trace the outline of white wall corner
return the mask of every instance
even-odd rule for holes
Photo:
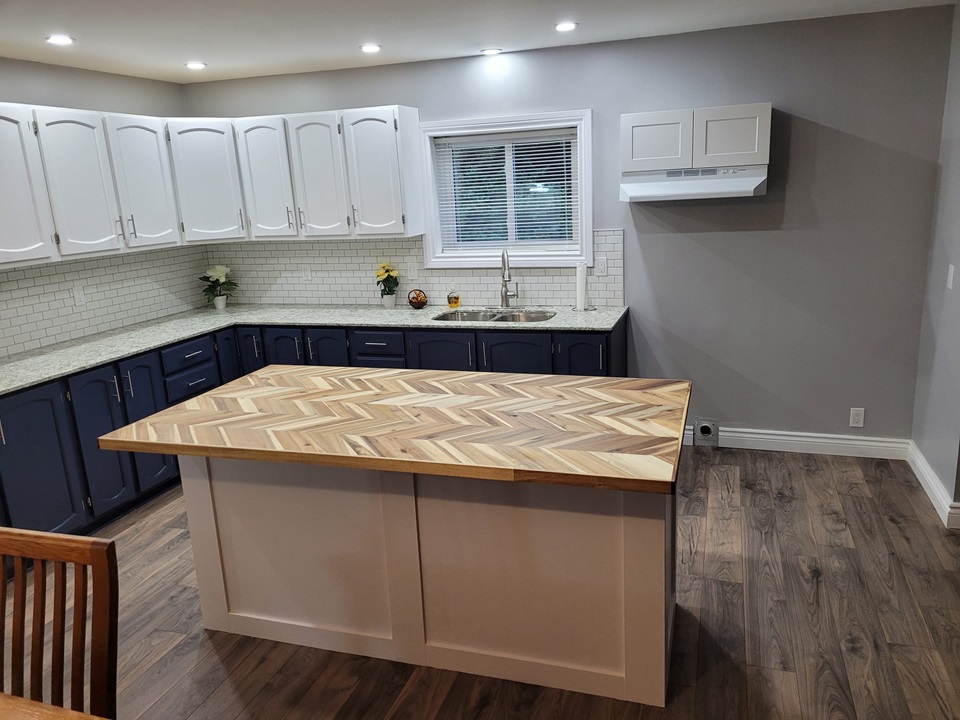
[[[953,502],[944,484],[924,456],[914,441],[910,441],[909,452],[907,459],[910,466],[916,475],[942,521],[947,528],[954,529],[960,529],[960,503]]]

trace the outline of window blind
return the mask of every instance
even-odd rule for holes
[[[577,137],[576,127],[489,135],[437,137],[433,142],[442,253],[488,251],[506,247],[516,250],[579,252],[579,191]]]

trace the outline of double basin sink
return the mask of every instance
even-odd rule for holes
[[[535,310],[487,309],[481,310],[453,310],[442,313],[432,319],[442,321],[467,322],[471,321],[480,322],[492,321],[501,322],[540,322],[548,320],[554,317],[557,313],[552,311]]]

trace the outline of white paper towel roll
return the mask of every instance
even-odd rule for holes
[[[579,312],[585,310],[587,306],[587,266],[585,262],[578,262],[576,268],[576,308]]]

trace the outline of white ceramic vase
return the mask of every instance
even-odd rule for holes
[[[216,310],[221,311],[226,310],[227,300],[227,296],[215,296],[213,300]]]
[[[390,295],[381,295],[382,303],[384,308],[394,308],[396,305],[396,294]]]

